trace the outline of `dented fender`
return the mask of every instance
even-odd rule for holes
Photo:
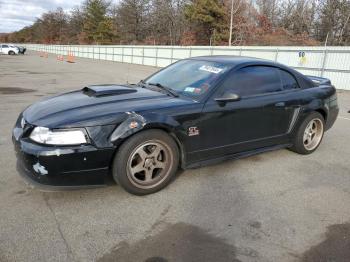
[[[110,141],[115,144],[117,144],[121,141],[142,130],[153,128],[160,128],[165,129],[172,132],[180,127],[180,123],[171,117],[166,115],[154,113],[147,113],[142,115],[138,113],[134,112],[127,112],[128,116],[113,132],[110,137]]]

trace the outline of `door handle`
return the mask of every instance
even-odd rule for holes
[[[285,107],[286,105],[286,103],[284,102],[279,102],[275,104],[275,107]]]

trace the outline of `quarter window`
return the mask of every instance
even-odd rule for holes
[[[237,70],[239,71],[234,72],[225,80],[224,85],[223,83],[225,92],[230,92],[235,93],[241,96],[246,96],[262,94],[276,92],[281,90],[281,82],[279,73],[277,68],[265,66],[251,66]]]
[[[282,86],[284,90],[289,90],[299,88],[298,84],[293,76],[289,73],[283,70],[279,70],[281,78]]]

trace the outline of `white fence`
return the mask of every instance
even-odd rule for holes
[[[226,46],[215,47],[201,46],[122,46],[118,45],[114,46],[94,45],[51,45],[27,44],[26,46],[29,50],[40,51],[62,55],[67,55],[68,51],[72,53],[77,57],[112,61],[162,67],[166,66],[180,59],[197,56],[210,55],[231,55],[255,57],[272,60],[292,67],[305,74],[324,77],[331,79],[332,83],[339,89],[350,90],[350,47],[263,47],[241,46],[228,47]]]

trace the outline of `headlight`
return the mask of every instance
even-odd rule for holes
[[[20,124],[22,129],[25,127],[26,122],[24,118],[22,116]]]
[[[52,131],[49,129],[45,127],[35,127],[33,131],[31,132],[30,137],[33,141],[44,144],[53,145],[76,145],[83,144],[87,143],[87,141],[85,133],[81,130],[56,130]]]

